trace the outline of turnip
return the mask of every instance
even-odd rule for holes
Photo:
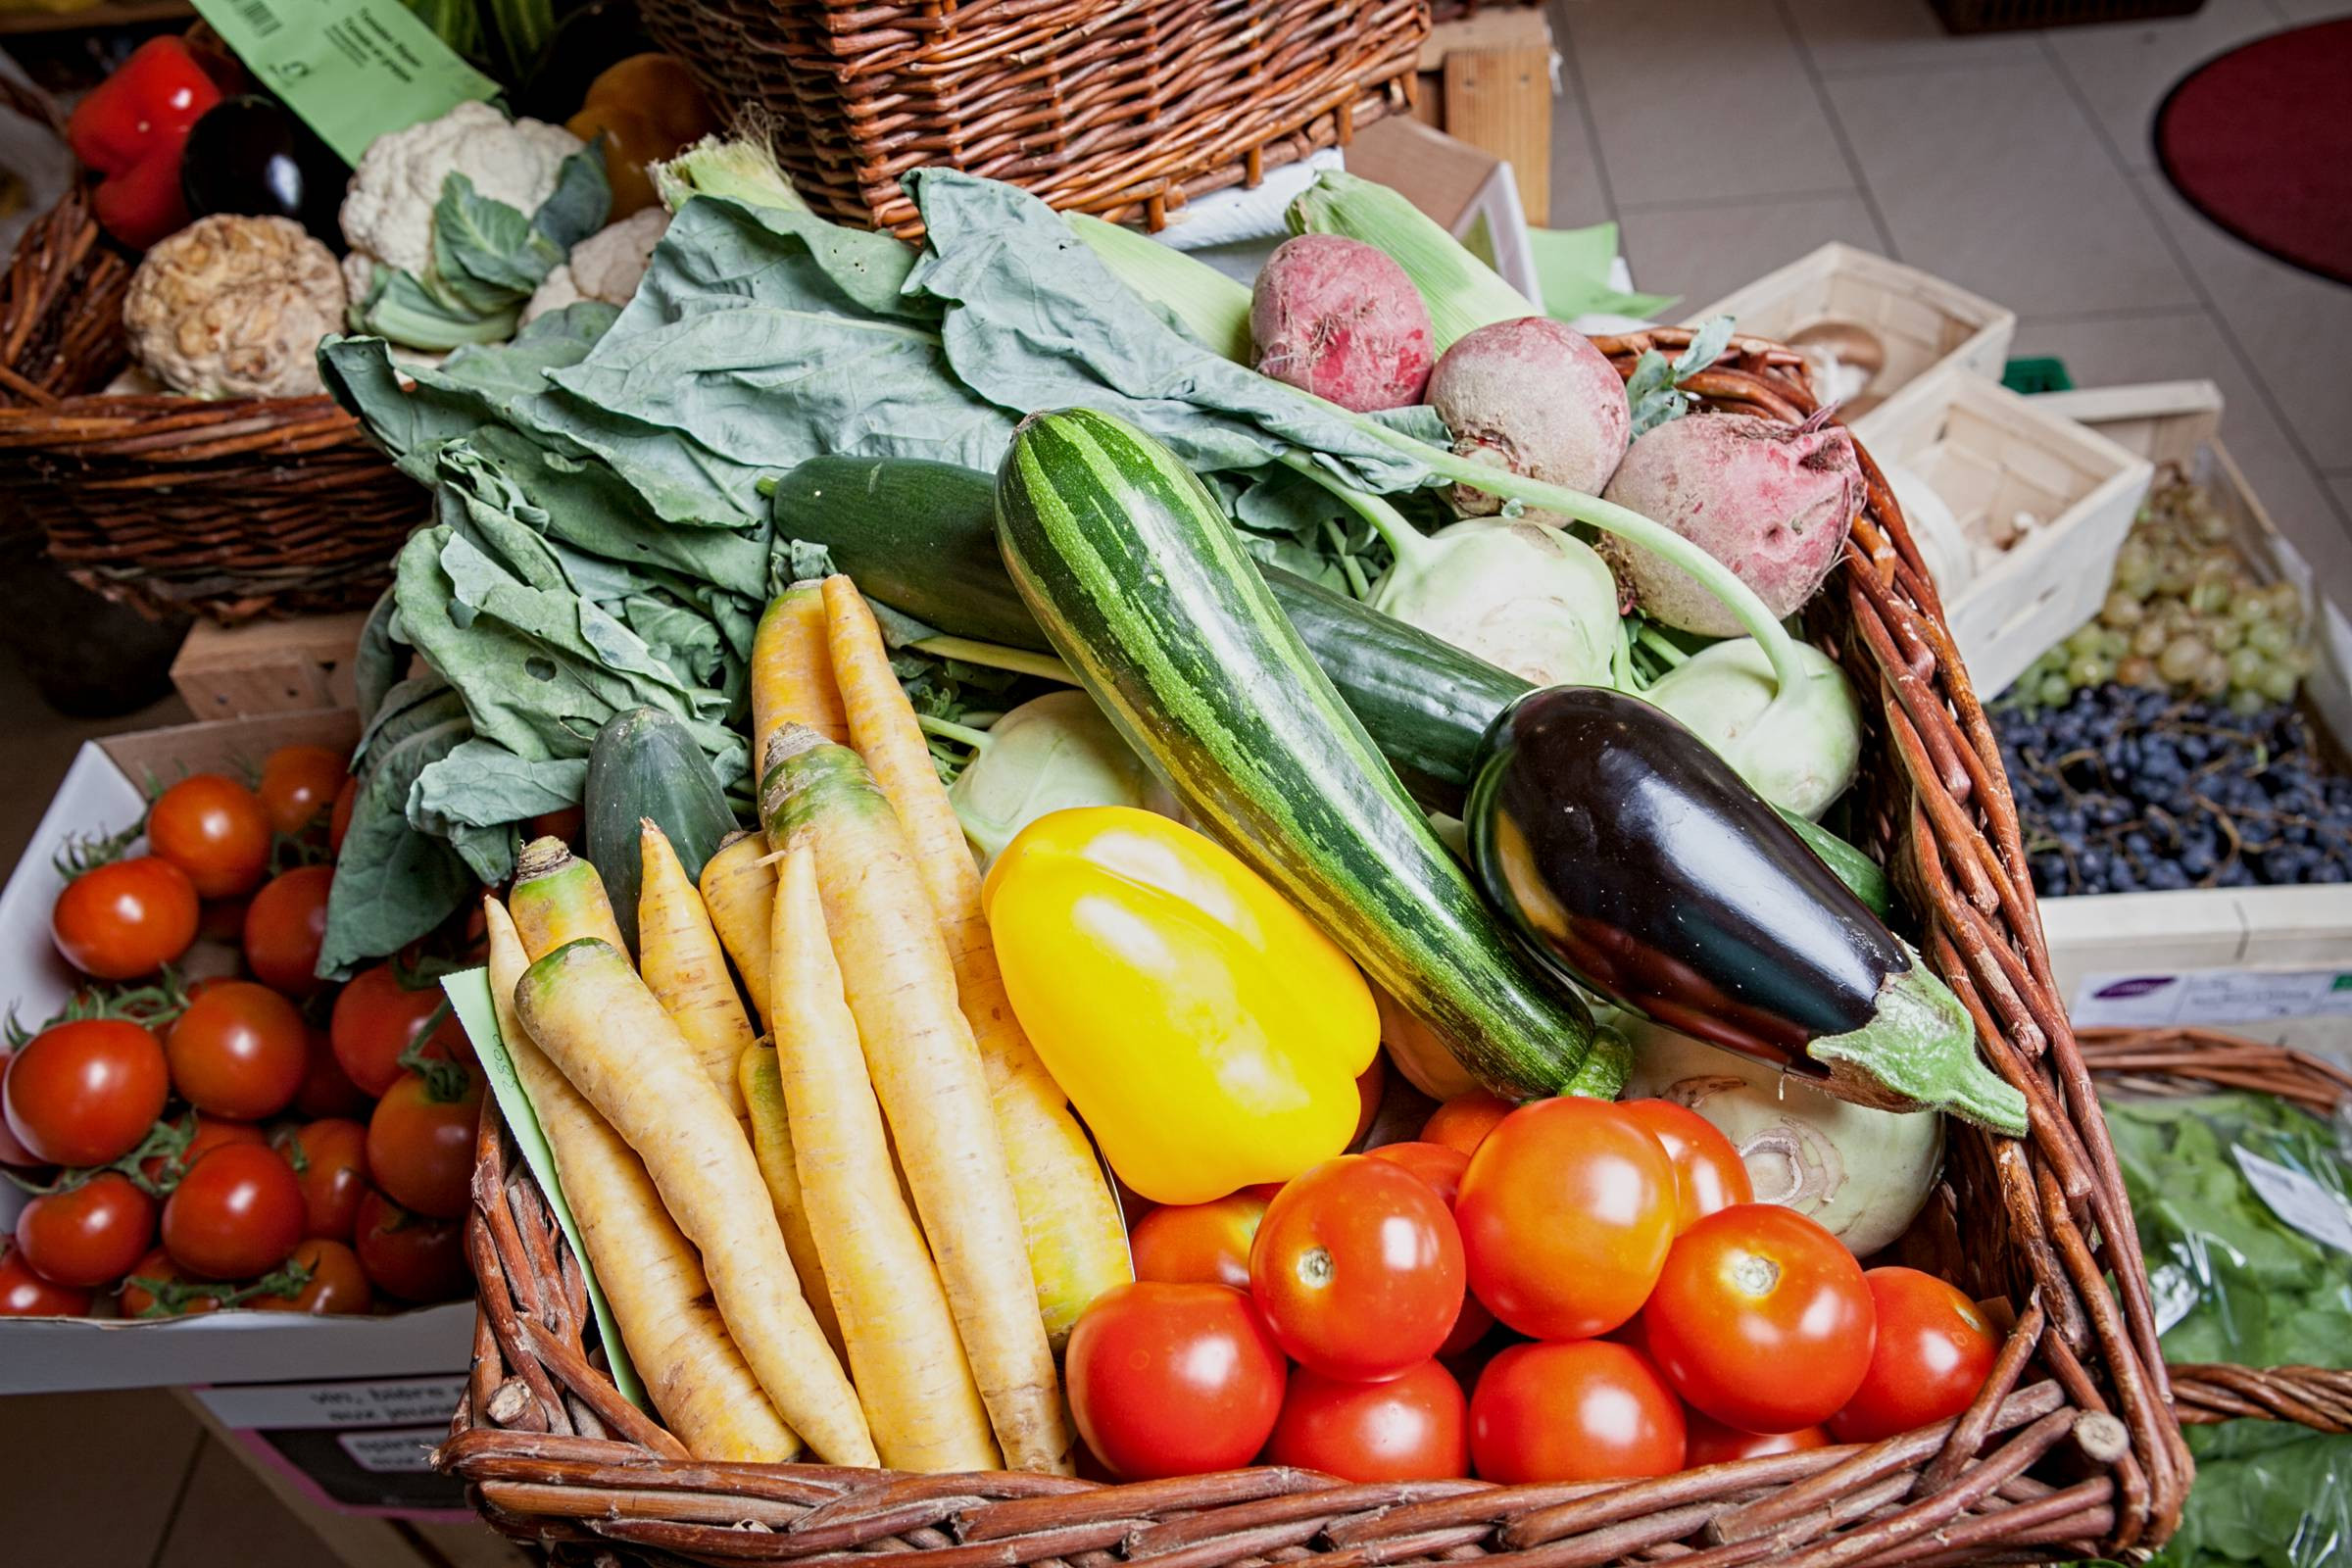
[[[1837,664],[1809,643],[1793,645],[1804,677],[1768,725],[1763,721],[1780,694],[1772,664],[1755,639],[1742,637],[1711,645],[1687,660],[1640,694],[1697,733],[1767,802],[1812,820],[1851,783],[1858,766],[1861,738],[1859,710],[1851,684]]]
[[[1335,234],[1304,234],[1285,241],[1264,264],[1253,288],[1250,321],[1259,372],[1360,413],[1411,406],[1420,401],[1435,356],[1428,307],[1402,269],[1376,246]]]
[[[1486,325],[1461,337],[1439,361],[1428,381],[1427,398],[1453,433],[1455,454],[1544,482],[1597,495],[1627,452],[1632,416],[1622,377],[1587,337],[1548,318],[1529,317]],[[1473,516],[1500,512],[1503,501],[1484,488],[1460,483],[1451,494],[1456,509]],[[1557,514],[1540,514],[1557,526]]]
[[[1645,515],[1707,551],[1753,590],[1774,617],[1787,617],[1809,600],[1838,557],[1850,522],[1863,503],[1864,486],[1851,436],[1820,416],[1794,427],[1749,415],[1697,415],[1660,424],[1634,441],[1603,494],[1607,501]],[[1731,606],[1685,570],[1644,546],[1620,536],[1603,546],[1621,580],[1644,612],[1674,627],[1712,636],[1736,636],[1744,626]]]

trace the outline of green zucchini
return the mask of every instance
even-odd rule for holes
[[[623,935],[635,951],[641,875],[640,823],[650,817],[668,838],[691,882],[698,879],[705,863],[737,823],[700,744],[676,717],[659,710],[641,707],[613,717],[599,732],[589,755],[583,809],[586,859],[599,871]]]
[[[1156,439],[1104,414],[1075,410],[1030,416],[1018,429],[997,482],[999,541],[1017,589],[1055,649],[1139,754],[1151,757],[1206,830],[1284,891],[1407,1009],[1450,1042],[1474,1076],[1507,1094],[1616,1093],[1623,1071],[1615,1053],[1594,1053],[1592,1015],[1567,984],[1541,973],[1515,946],[1303,645],[1206,487]]]

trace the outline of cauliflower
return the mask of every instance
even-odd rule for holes
[[[531,215],[555,190],[562,162],[586,144],[564,128],[526,118],[509,122],[496,108],[466,101],[440,118],[375,138],[356,167],[340,214],[340,224],[351,253],[344,259],[344,276],[352,298],[366,298],[377,264],[422,276],[432,254],[433,213],[450,172],[466,173],[478,193]]]
[[[218,215],[201,219],[149,250],[129,284],[122,318],[134,360],[172,391],[201,397],[295,397],[323,391],[315,357],[319,339],[342,328],[347,296],[332,254],[295,222],[283,218]]]
[[[532,296],[521,314],[522,325],[542,316],[589,299],[622,307],[632,297],[648,267],[652,251],[667,229],[670,214],[657,206],[641,210],[575,244],[566,263],[556,268]]]

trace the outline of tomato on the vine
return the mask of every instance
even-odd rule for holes
[[[281,1136],[277,1145],[293,1169],[305,1200],[306,1236],[348,1242],[353,1234],[359,1207],[368,1186],[367,1131],[358,1121],[340,1117],[318,1119]]]
[[[1722,1132],[1690,1107],[1671,1101],[1652,1099],[1620,1102],[1618,1108],[1645,1128],[1662,1145],[1675,1170],[1678,1205],[1677,1234],[1717,1209],[1754,1201],[1751,1178],[1739,1152]]]
[[[1433,1187],[1399,1165],[1360,1155],[1344,1155],[1315,1166],[1289,1182],[1268,1207],[1251,1247],[1251,1293],[1281,1348],[1303,1366],[1327,1377],[1369,1382],[1394,1377],[1437,1353],[1454,1327],[1464,1300],[1463,1249],[1452,1215]]]
[[[356,777],[347,777],[335,794],[328,817],[328,841],[330,854],[338,854],[347,835],[356,805],[358,782]]]
[[[392,966],[387,962],[360,972],[336,995],[329,1029],[334,1053],[347,1077],[368,1097],[381,1097],[406,1069],[399,1059],[438,1014],[439,1018],[423,1054],[451,1060],[466,1059],[462,1033],[438,987],[424,986],[412,990],[402,986]]]
[[[306,1118],[354,1117],[368,1109],[370,1099],[346,1075],[334,1051],[328,1031],[315,1028],[307,1030],[306,1074],[293,1102],[292,1110]]]
[[[274,832],[291,837],[299,834],[330,808],[347,776],[344,755],[326,748],[308,745],[289,745],[272,750],[264,760],[258,793]]]
[[[192,1001],[172,1027],[165,1043],[172,1083],[190,1103],[218,1115],[254,1120],[273,1115],[290,1103],[308,1072],[308,1030],[297,1008],[281,994],[251,981],[231,981],[210,987]]]
[[[1477,1476],[1507,1484],[1635,1479],[1668,1474],[1683,1468],[1687,1442],[1683,1407],[1645,1357],[1629,1348],[1603,1339],[1518,1345],[1500,1351],[1482,1373],[1470,1402],[1470,1446]]]
[[[83,1316],[89,1311],[93,1298],[88,1290],[60,1285],[34,1272],[24,1260],[20,1249],[12,1246],[0,1248],[0,1316]]]
[[[0,1084],[0,1109],[17,1141],[42,1162],[81,1167],[111,1164],[135,1149],[161,1114],[169,1096],[170,1082],[163,1051],[151,1031],[127,1020],[99,1018],[70,1021],[51,1026],[16,1052]]]
[[[1467,1403],[1458,1383],[1442,1364],[1429,1360],[1385,1383],[1369,1384],[1329,1380],[1302,1368],[1293,1373],[1265,1454],[1269,1463],[1316,1470],[1353,1482],[1454,1478],[1468,1473]]]
[[[1347,1147],[1351,1150],[1357,1148],[1369,1132],[1379,1112],[1388,1083],[1387,1057],[1376,1051],[1369,1064],[1354,1082],[1360,1102],[1358,1120]]]
[[[220,1310],[228,1287],[193,1279],[172,1260],[166,1250],[158,1246],[141,1258],[128,1272],[117,1296],[119,1314],[125,1319],[193,1315]]]
[[[1685,1467],[1691,1468],[1763,1456],[1820,1448],[1829,1445],[1830,1437],[1820,1426],[1809,1426],[1789,1432],[1774,1434],[1753,1434],[1724,1425],[1694,1409],[1686,1410],[1688,1441]]]
[[[61,891],[51,915],[51,936],[58,953],[76,969],[100,980],[127,980],[144,976],[180,957],[196,938],[201,914],[198,891],[182,869],[156,856],[144,856],[106,863],[77,875]]]
[[[314,973],[325,933],[327,906],[334,869],[328,865],[311,865],[289,870],[268,881],[253,897],[242,919],[242,951],[256,979],[277,991],[299,999],[314,994],[326,984]]]
[[[477,1119],[485,1086],[480,1075],[450,1064],[435,1063],[430,1073],[405,1072],[384,1094],[368,1122],[366,1159],[370,1179],[381,1192],[406,1207],[434,1219],[461,1219],[469,1202]]]
[[[1287,1378],[1283,1355],[1248,1295],[1226,1286],[1139,1282],[1116,1286],[1090,1304],[1071,1332],[1065,1355],[1067,1390],[1075,1424],[1088,1446],[1113,1473],[1130,1481],[1224,1470],[1248,1464],[1262,1447],[1280,1412]]]
[[[94,1288],[122,1277],[154,1243],[156,1232],[156,1201],[122,1173],[105,1170],[67,1190],[33,1198],[18,1217],[15,1240],[26,1265],[45,1279],[68,1287]]]
[[[257,1309],[299,1312],[317,1315],[364,1314],[372,1308],[373,1292],[356,1253],[341,1241],[313,1237],[300,1242],[285,1263],[287,1269],[300,1268],[306,1277],[293,1296],[264,1294],[253,1297],[247,1304]]]
[[[1457,1148],[1442,1143],[1412,1141],[1386,1145],[1366,1152],[1369,1156],[1400,1165],[1428,1183],[1450,1208],[1459,1195],[1461,1179],[1469,1164],[1469,1155]]]
[[[1571,1340],[1605,1333],[1634,1316],[1649,1294],[1673,1243],[1677,1201],[1673,1166],[1656,1139],[1616,1104],[1572,1097],[1539,1102],[1517,1109],[1488,1136],[1468,1165],[1454,1208],[1466,1250],[1471,1290],[1503,1324],[1534,1338]]]
[[[226,1144],[265,1145],[268,1141],[261,1129],[249,1122],[225,1118],[198,1111],[189,1111],[173,1124],[175,1132],[185,1132],[185,1142],[139,1161],[140,1176],[153,1187],[168,1193],[204,1154]]]
[[[271,842],[270,816],[258,796],[241,782],[220,774],[193,774],[163,791],[150,808],[146,831],[152,853],[180,867],[205,899],[230,898],[252,892],[266,875]]]
[[[1484,1090],[1474,1090],[1441,1103],[1421,1129],[1420,1141],[1455,1147],[1465,1154],[1473,1154],[1487,1136],[1516,1108],[1511,1102]]]
[[[1876,1341],[1865,1376],[1848,1402],[1830,1419],[1830,1430],[1843,1443],[1871,1442],[1959,1414],[1972,1403],[1991,1370],[2000,1347],[1992,1327],[1972,1299],[1947,1282],[1915,1269],[1887,1265],[1865,1273],[1876,1321]]]
[[[1871,1362],[1874,1335],[1872,1296],[1859,1264],[1838,1240],[1811,1219],[1775,1204],[1750,1203],[1721,1210],[1700,1220],[1677,1239],[1642,1316],[1647,1347],[1668,1382],[1690,1404],[1723,1423],[1750,1432],[1785,1432],[1825,1422],[1852,1397]]]
[[[165,1203],[162,1230],[164,1244],[173,1260],[193,1274],[207,1279],[240,1279],[264,1275],[283,1261],[303,1238],[306,1215],[303,1193],[284,1156],[265,1146],[230,1145],[214,1150],[192,1167]]]
[[[1250,1246],[1267,1209],[1267,1200],[1246,1190],[1205,1203],[1155,1206],[1131,1228],[1131,1247],[1136,1279],[1168,1283],[1219,1284],[1249,1290]]]
[[[432,1219],[411,1213],[372,1189],[363,1197],[355,1222],[354,1249],[369,1281],[381,1292],[413,1303],[428,1303],[471,1295],[473,1283],[465,1251],[464,1222]]]
[[[9,1127],[4,1111],[0,1109],[0,1166],[30,1166],[42,1163],[38,1156],[23,1144]],[[8,1066],[14,1055],[14,1048],[0,1039],[0,1085],[4,1085]]]

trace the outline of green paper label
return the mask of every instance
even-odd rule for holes
[[[376,136],[438,118],[462,102],[487,100],[502,91],[499,84],[467,64],[399,0],[195,0],[195,8],[260,81],[282,100],[347,163],[355,164]]]

